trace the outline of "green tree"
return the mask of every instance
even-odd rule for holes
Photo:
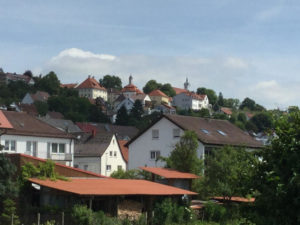
[[[261,152],[262,161],[259,167],[259,172],[257,176],[257,188],[260,194],[256,199],[256,204],[258,208],[258,212],[268,220],[259,224],[266,224],[287,225],[300,224],[300,168],[299,164],[300,160],[300,112],[296,112],[282,117],[276,122],[275,131],[278,138],[274,138],[270,146],[267,146],[265,150]]]
[[[171,84],[167,83],[165,84],[163,84],[160,89],[161,91],[167,95],[167,96],[172,97],[176,95],[176,93],[172,87]]]
[[[253,111],[254,109],[255,111],[255,105],[256,105],[255,101],[247,97],[246,97],[242,102],[240,106],[241,111],[242,110],[246,109],[245,108]]]
[[[255,167],[257,164],[257,160],[252,152],[248,152],[242,148],[237,148],[226,146],[224,148],[218,149],[213,150],[212,154],[208,156],[206,160],[205,175],[205,185],[209,190],[210,196],[222,196],[229,199],[233,196],[247,196],[248,194],[252,194],[252,189],[250,188],[255,177]]]
[[[273,128],[273,122],[272,115],[269,113],[265,112],[261,112],[254,115],[250,120],[256,127],[258,132],[265,131]]]
[[[14,225],[18,225],[20,224],[19,217],[17,215],[16,204],[12,199],[6,198],[3,202],[3,211],[0,216],[0,220],[1,224],[11,224],[12,222],[12,216],[13,218],[13,223]]]
[[[116,118],[116,124],[119,125],[128,125],[129,123],[129,116],[127,112],[126,108],[124,105],[118,110]]]
[[[188,172],[196,174],[200,174],[202,169],[202,163],[200,159],[199,159],[197,155],[198,141],[196,133],[193,131],[185,131],[184,133],[177,144],[176,144],[174,149],[171,153],[169,157],[164,159],[167,163],[167,167],[172,168],[176,170],[184,172]]]
[[[122,89],[122,83],[121,79],[117,76],[111,75],[105,75],[101,80],[100,78],[99,83],[104,87],[108,89],[115,89],[119,90]]]
[[[27,70],[22,74],[24,75],[32,78],[33,76],[32,71],[31,70]]]
[[[247,120],[247,118],[244,112],[239,112],[241,113],[238,113],[237,117],[238,121],[243,122],[241,123],[246,124]]]
[[[60,82],[58,79],[56,74],[52,71],[45,75],[45,76],[38,79],[36,79],[35,84],[34,86],[39,90],[45,91],[49,93],[50,95],[54,95],[59,93],[60,87]]]
[[[48,104],[45,102],[39,101],[35,101],[34,104],[37,110],[39,115],[44,116],[47,114],[48,110]]]
[[[224,107],[226,107],[234,109],[238,109],[240,104],[240,103],[239,99],[231,98],[227,98],[229,99],[224,99]]]
[[[134,103],[134,104],[130,112],[130,117],[136,119],[134,120],[139,120],[137,121],[141,120],[142,116],[144,113],[143,105],[142,104],[141,100],[137,99]]]
[[[156,80],[149,80],[143,88],[144,93],[148,94],[154,90],[159,89],[162,87],[162,84],[156,82]]]
[[[108,118],[102,111],[98,106],[94,105],[91,104],[89,107],[89,115],[88,120],[91,122],[98,122],[105,123],[109,122],[109,119]]]
[[[212,105],[215,105],[217,102],[218,97],[217,96],[214,90],[210,89],[207,89],[203,87],[201,87],[197,89],[197,94],[203,95],[207,95],[208,99],[209,99],[209,103]]]
[[[15,181],[15,177],[16,167],[11,162],[6,153],[2,153],[0,150],[0,199],[11,198],[16,197],[18,192],[18,189]]]

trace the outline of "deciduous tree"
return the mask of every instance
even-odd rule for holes
[[[115,89],[119,90],[122,89],[122,83],[121,79],[117,76],[111,75],[106,75],[101,79],[100,78],[99,83],[104,87],[108,89],[112,88]]]

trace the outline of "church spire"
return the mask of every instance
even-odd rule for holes
[[[132,83],[133,78],[131,74],[129,77],[129,85],[133,84]]]
[[[184,84],[184,89],[187,90],[188,90],[188,88],[190,85],[189,81],[188,83],[188,78],[186,78],[186,82]]]

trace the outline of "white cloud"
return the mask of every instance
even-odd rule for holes
[[[174,86],[178,87],[182,87],[186,77],[188,77],[191,84],[191,89],[195,90],[199,87],[205,87],[214,89],[217,93],[221,91],[226,98],[233,97],[242,100],[246,97],[251,97],[257,102],[269,108],[299,104],[299,100],[295,98],[298,93],[299,82],[294,78],[292,83],[290,80],[284,84],[277,79],[270,79],[270,75],[265,75],[268,70],[269,66],[261,67],[262,61],[256,62],[252,60],[251,61],[231,56],[221,58],[211,57],[191,57],[185,56],[167,57],[163,57],[140,55],[121,55],[117,56],[90,52],[79,49],[71,48],[62,51],[52,58],[39,69],[33,70],[36,74],[40,73],[45,74],[52,70],[57,73],[61,82],[65,83],[82,82],[88,75],[92,75],[99,79],[106,74],[113,74],[118,76],[122,79],[123,84],[127,84],[129,75],[132,74],[134,79],[133,82],[141,89],[149,79],[154,79],[162,83],[170,83]],[[265,81],[261,80],[263,76]]]

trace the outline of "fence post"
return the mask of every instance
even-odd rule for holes
[[[40,213],[38,213],[37,216],[38,222],[37,220],[37,225],[40,225]]]
[[[14,214],[12,214],[11,219],[11,225],[14,225]]]
[[[62,225],[64,225],[64,212],[62,212]]]

